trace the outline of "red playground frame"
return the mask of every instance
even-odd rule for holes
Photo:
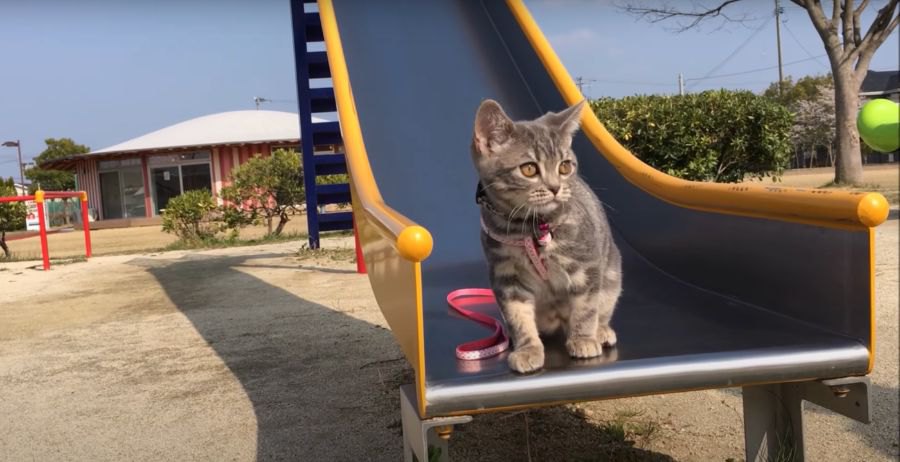
[[[0,203],[25,201],[34,200],[37,206],[37,211],[39,223],[39,231],[43,263],[43,269],[46,270],[50,269],[49,251],[47,237],[47,232],[48,224],[45,219],[44,203],[46,199],[71,198],[78,198],[81,204],[82,226],[84,231],[85,253],[85,258],[90,258],[92,253],[91,246],[90,228],[88,210],[88,199],[86,191],[65,192],[49,191],[37,190],[34,195],[16,196],[8,196],[0,197]]]

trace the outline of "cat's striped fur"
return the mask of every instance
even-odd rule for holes
[[[493,239],[482,230],[481,239],[490,271],[490,281],[515,346],[508,358],[511,369],[523,373],[539,370],[544,365],[544,347],[538,334],[551,334],[561,329],[565,332],[567,350],[572,357],[587,358],[601,355],[603,345],[616,345],[616,335],[609,323],[621,291],[621,257],[613,239],[602,205],[592,190],[578,175],[577,161],[571,148],[572,136],[578,128],[584,101],[559,113],[549,113],[533,121],[511,121],[496,101],[486,100],[480,106],[476,115],[472,151],[472,157],[483,188],[482,219],[493,234],[514,239],[536,236],[539,223],[548,223],[553,231],[550,244],[538,248],[549,274],[549,281],[542,280],[521,247],[506,245]]]

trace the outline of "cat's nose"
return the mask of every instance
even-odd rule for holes
[[[557,194],[560,189],[560,185],[548,185],[547,187],[549,191],[555,195]]]

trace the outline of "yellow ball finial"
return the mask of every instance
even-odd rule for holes
[[[857,211],[859,221],[866,226],[871,227],[875,227],[883,223],[887,218],[889,214],[889,203],[883,195],[878,193],[868,193],[862,198],[858,204]]]
[[[34,194],[35,202],[38,203],[43,203],[45,200],[45,194],[43,190],[36,190]]]
[[[425,228],[415,225],[405,228],[399,235],[397,241],[397,247],[402,257],[410,261],[420,262],[426,259],[431,253],[433,246],[433,240],[431,235]]]

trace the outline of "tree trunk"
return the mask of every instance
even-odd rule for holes
[[[826,147],[831,167],[835,167],[835,159],[832,145],[830,144]]]
[[[267,216],[266,220],[267,226],[267,233],[268,235],[272,235],[273,230],[272,225],[273,220],[272,216]]]
[[[276,236],[281,234],[283,230],[283,229],[289,220],[289,218],[285,212],[280,215],[280,219],[274,234],[276,235]]]
[[[1,233],[0,231],[0,247],[4,252],[4,254],[7,259],[10,258],[10,252],[5,240],[6,236],[6,232],[2,231]]]
[[[862,166],[859,135],[856,122],[859,100],[858,92],[859,86],[848,62],[845,69],[834,73],[835,87],[836,151],[835,176],[835,184],[858,184],[862,182]]]

